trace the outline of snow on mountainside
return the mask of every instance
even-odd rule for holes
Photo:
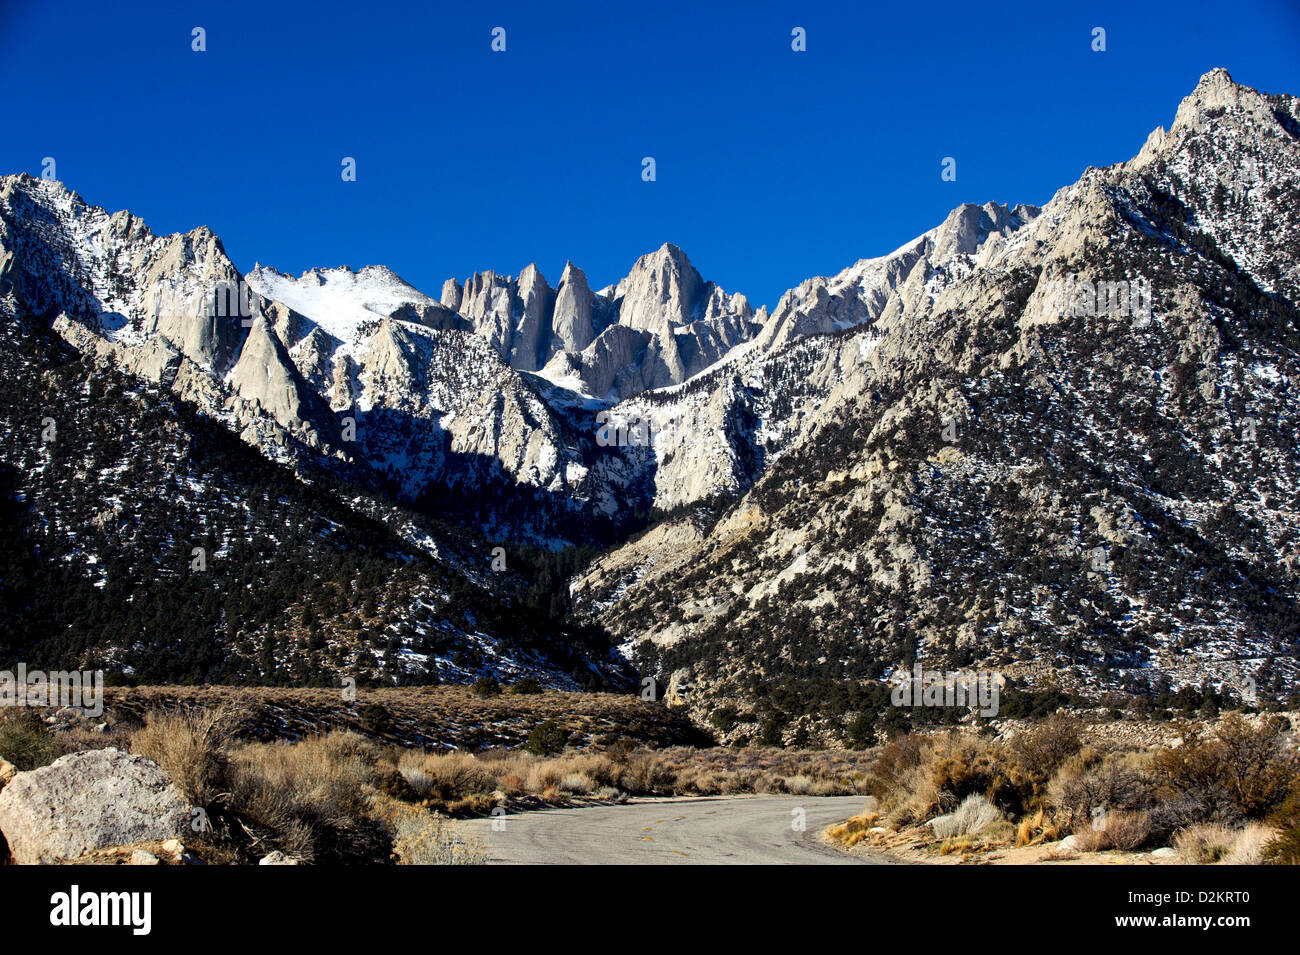
[[[450,484],[479,493],[491,487],[526,486],[550,498],[544,510],[614,519],[643,507],[671,508],[747,488],[796,427],[784,417],[804,396],[820,402],[841,377],[838,356],[803,380],[781,373],[781,364],[806,360],[782,351],[802,339],[868,323],[916,298],[915,276],[926,277],[960,259],[968,269],[975,253],[1023,222],[1021,210],[972,206],[891,255],[859,263],[830,279],[812,279],[786,294],[773,318],[701,277],[681,250],[668,244],[640,258],[620,283],[593,294],[582,271],[570,263],[555,290],[532,265],[515,278],[480,272],[462,285],[449,279],[438,302],[383,267],[313,269],[296,278],[259,264],[224,302],[216,289],[240,282],[217,238],[204,228],[185,236],[156,237],[135,217],[87,206],[57,183],[8,177],[15,230],[35,230],[50,256],[71,266],[57,293],[71,305],[54,324],[65,337],[153,380],[165,381],[278,461],[327,456],[364,470],[405,501],[417,501]],[[643,418],[651,405],[683,427],[692,420],[709,451],[698,458],[676,454],[666,466],[658,426],[650,429],[656,452],[600,443],[597,415],[606,408],[617,421]],[[713,394],[674,409],[675,389],[696,396],[703,386]],[[32,251],[14,231],[14,249]]]
[[[598,558],[573,585],[579,612],[604,622],[620,646],[634,645],[641,670],[693,688],[687,703],[697,718],[735,724],[735,712],[750,714],[740,736],[867,730],[888,701],[887,675],[918,660],[929,670],[971,665],[996,670],[1020,687],[1144,691],[1206,685],[1229,696],[1287,694],[1300,682],[1300,402],[1300,100],[1249,90],[1214,70],[1182,104],[1169,131],[1157,130],[1133,161],[1090,170],[1039,210],[1014,211],[1002,229],[995,209],[965,206],[918,246],[905,246],[893,290],[872,318],[854,283],[814,280],[772,314],[775,323],[804,310],[822,324],[867,315],[866,324],[806,340],[825,343],[823,398],[807,403],[798,432],[742,497],[693,510]],[[928,264],[905,260],[930,245]]]
[[[397,314],[405,306],[433,306],[435,301],[414,288],[384,266],[368,266],[356,272],[346,268],[311,269],[297,279],[258,264],[245,278],[252,290],[270,300],[280,302],[314,322],[327,333],[345,343],[354,342],[363,327]]]
[[[509,682],[527,674],[556,689],[627,684],[631,674],[596,636],[564,633],[562,623],[525,607],[526,581],[512,573],[484,574],[481,545],[457,529],[398,512],[389,505],[332,487],[327,474],[307,483],[264,457],[165,388],[129,374],[92,353],[78,354],[21,303],[11,259],[0,270],[0,369],[7,384],[0,401],[0,658],[36,661],[48,669],[100,669],[147,682],[281,682],[337,685],[341,678],[380,683],[469,682],[488,674]]]

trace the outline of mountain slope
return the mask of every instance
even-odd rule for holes
[[[886,675],[919,659],[929,670],[974,665],[997,670],[1019,685],[1098,691],[1209,683],[1237,694],[1287,692],[1297,678],[1300,456],[1295,445],[1300,374],[1300,213],[1300,101],[1247,90],[1216,70],[1184,101],[1169,132],[1156,131],[1135,161],[1107,169],[1091,169],[972,266],[837,341],[845,378],[803,425],[805,432],[736,503],[686,516],[598,559],[573,585],[580,610],[637,651],[642,670],[692,687],[687,704],[700,719],[724,710],[753,716],[737,733],[846,732],[862,713],[880,710]],[[1129,295],[1096,302],[1102,282],[1127,282]],[[1251,175],[1236,192],[1219,177],[1248,164]]]
[[[598,635],[574,631],[528,599],[528,581],[515,573],[475,573],[467,566],[480,546],[451,528],[431,528],[320,476],[310,484],[267,459],[171,393],[67,347],[37,318],[15,308],[0,325],[0,370],[8,384],[0,399],[0,659],[38,669],[103,668],[114,678],[159,682],[285,682],[298,684],[466,682],[487,674],[510,680],[526,674],[557,688],[629,686],[631,675]],[[12,285],[0,278],[0,299],[12,305]]]

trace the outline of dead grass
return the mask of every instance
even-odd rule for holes
[[[1183,829],[1174,835],[1173,844],[1182,862],[1195,865],[1212,864],[1222,861],[1231,852],[1235,839],[1235,833],[1231,828],[1218,824],[1198,824]]]
[[[1191,826],[1181,830],[1174,837],[1173,844],[1182,862],[1197,865],[1217,864],[1242,865],[1260,865],[1266,862],[1266,849],[1277,833],[1272,827],[1260,824],[1249,824],[1239,829],[1224,825],[1211,823]]]
[[[851,848],[868,837],[871,829],[880,826],[880,815],[873,811],[869,811],[851,818],[842,823],[830,826],[826,831],[828,837]]]
[[[1025,814],[1016,825],[1014,844],[1018,847],[1034,846],[1046,842],[1051,842],[1059,839],[1059,830],[1050,813],[1041,806],[1035,812]]]
[[[146,714],[145,725],[131,738],[131,751],[154,761],[163,769],[176,787],[196,806],[210,807],[227,788],[229,748],[242,717],[241,711],[234,704],[224,703],[212,708],[184,706],[171,710],[154,710]]]
[[[27,771],[47,765],[62,756],[73,751],[67,739],[50,731],[33,710],[0,708],[0,755],[15,766],[18,771]]]
[[[1081,852],[1096,852],[1113,850],[1134,851],[1142,847],[1150,837],[1150,820],[1145,812],[1134,812],[1117,811],[1106,813],[1104,820],[1081,822],[1074,833],[1076,849]]]

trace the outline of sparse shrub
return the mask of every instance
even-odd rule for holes
[[[1030,806],[1038,791],[1038,784],[1005,748],[987,741],[954,733],[936,742],[930,767],[931,783],[939,791],[941,808],[949,808],[970,795],[981,794],[1001,809],[1016,816]]]
[[[457,752],[421,754],[417,760],[414,756],[399,764],[408,780],[420,773],[427,778],[428,784],[425,794],[447,800],[465,797],[474,794],[489,793],[497,789],[497,774],[492,764],[469,753]]]
[[[441,816],[434,814],[417,817],[407,817],[398,822],[393,847],[399,865],[477,865],[486,863],[486,854],[481,844],[451,821]]]
[[[131,739],[131,751],[156,762],[181,793],[196,806],[211,807],[228,786],[229,749],[241,717],[240,711],[225,703],[215,707],[180,707],[170,710],[155,709],[146,714],[144,727],[136,732]]]
[[[543,693],[543,689],[540,682],[534,677],[526,677],[513,684],[510,688],[510,693],[516,695],[538,695]]]
[[[554,720],[545,720],[533,728],[523,748],[530,753],[541,756],[550,756],[562,752],[568,743],[568,736]]]
[[[472,687],[472,692],[477,696],[487,697],[501,694],[501,685],[494,677],[484,677],[476,680]]]
[[[1003,819],[1003,814],[983,796],[978,794],[967,796],[952,813],[934,818],[929,823],[938,839],[949,839],[959,836],[972,836],[978,834],[987,827]]]
[[[293,743],[249,744],[230,753],[230,800],[233,810],[253,827],[262,830],[273,844],[294,856],[309,861],[381,861],[387,857],[390,838],[383,826],[370,816],[370,792],[376,781],[377,751],[367,740],[353,733],[336,733],[325,736],[315,736]]]
[[[1171,798],[1188,797],[1200,803],[1204,819],[1228,823],[1243,818],[1262,818],[1282,804],[1300,779],[1300,765],[1295,754],[1286,749],[1282,722],[1266,721],[1257,726],[1234,712],[1224,718],[1214,735],[1207,739],[1192,729],[1186,730],[1187,742],[1182,746],[1163,750],[1155,756],[1155,766],[1165,794]]]
[[[1222,824],[1204,823],[1185,828],[1176,833],[1173,840],[1173,846],[1178,853],[1180,860],[1188,864],[1200,865],[1217,863],[1227,857],[1232,850],[1236,837],[1234,830]]]
[[[393,732],[393,721],[391,715],[385,706],[377,702],[372,702],[361,708],[359,715],[359,725],[364,730],[375,735],[383,735]]]
[[[1231,849],[1224,861],[1230,865],[1262,865],[1266,862],[1265,849],[1275,837],[1276,833],[1271,827],[1257,823],[1250,823],[1238,832]]]
[[[1156,780],[1151,774],[1142,770],[1142,756],[1117,754],[1103,755],[1085,749],[1066,759],[1045,788],[1045,797],[1067,826],[1078,820],[1089,821],[1093,808],[1102,807],[1109,811],[1149,810],[1156,802]]]
[[[374,783],[375,788],[381,793],[395,800],[403,802],[417,802],[423,798],[423,794],[415,789],[404,774],[398,771],[378,769]]]
[[[631,794],[653,794],[671,790],[675,782],[675,775],[661,757],[651,754],[632,754],[620,775],[620,787]]]
[[[913,733],[893,739],[885,745],[872,766],[871,793],[875,795],[889,822],[895,826],[924,821],[939,812],[941,795],[933,780],[928,763],[934,748],[933,742]]]
[[[923,738],[915,734],[908,734],[891,739],[882,749],[872,765],[872,792],[877,798],[882,800],[899,789],[904,780],[911,775],[912,771],[921,765],[925,754],[925,746]]]
[[[1025,770],[1042,781],[1046,781],[1071,757],[1080,751],[1082,744],[1082,723],[1078,718],[1062,714],[1054,714],[1045,720],[1021,733],[1011,742],[1011,750]]]
[[[582,773],[568,773],[561,778],[558,789],[577,795],[586,795],[595,785]]]
[[[1078,850],[1084,852],[1093,852],[1110,850],[1133,851],[1144,845],[1150,837],[1150,824],[1146,813],[1142,811],[1107,811],[1102,828],[1095,828],[1090,821],[1081,822],[1075,832],[1075,843]]]
[[[415,760],[407,760],[405,754],[398,764],[398,771],[419,799],[423,799],[433,791],[433,777],[424,769],[424,755],[414,751]]]
[[[787,779],[784,786],[786,792],[793,795],[811,795],[814,785],[814,780],[809,776],[803,773],[799,773]]]
[[[1175,797],[1157,799],[1148,811],[1153,841],[1166,842],[1179,830],[1206,820],[1206,810],[1204,804],[1192,794],[1183,794]]]

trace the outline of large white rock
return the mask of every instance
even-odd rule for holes
[[[111,748],[69,754],[42,768],[18,774],[0,793],[0,828],[16,864],[46,864],[75,859],[91,851],[113,846],[176,838],[186,831],[192,809],[153,761]]]

